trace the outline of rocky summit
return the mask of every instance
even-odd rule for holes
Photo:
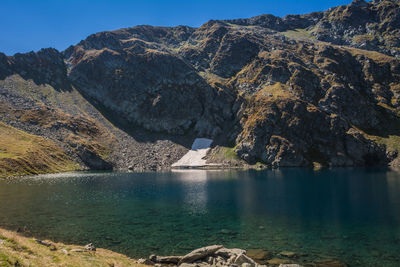
[[[195,138],[210,138],[214,141],[208,161],[240,166],[250,165],[258,162],[271,167],[306,166],[332,166],[397,165],[400,146],[400,1],[390,0],[371,1],[355,0],[350,4],[304,15],[289,15],[282,18],[271,15],[262,15],[248,19],[212,20],[197,28],[184,26],[170,27],[139,26],[94,34],[61,52],[51,48],[10,57],[0,53],[0,121],[16,130],[44,138],[62,150],[65,157],[77,164],[79,169],[115,169],[154,170],[167,169],[187,152]],[[30,151],[23,150],[13,154],[14,148],[0,150],[0,167],[11,160],[22,173],[41,173],[43,163],[37,157],[35,162],[16,160]],[[58,159],[55,155],[49,162],[57,165]]]

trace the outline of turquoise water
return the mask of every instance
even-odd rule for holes
[[[338,169],[315,171],[307,169],[286,169],[262,171],[206,171],[200,170],[157,173],[86,173],[47,175],[8,181],[0,181],[0,226],[10,229],[22,228],[29,235],[69,243],[84,244],[92,242],[96,245],[136,257],[147,256],[151,254],[183,254],[192,249],[211,244],[222,244],[228,247],[238,247],[246,249],[259,248],[277,253],[283,250],[306,254],[301,260],[306,262],[321,258],[335,258],[343,260],[352,266],[400,266],[400,173],[386,169]]]

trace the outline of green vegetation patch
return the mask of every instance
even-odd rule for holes
[[[17,266],[21,266],[18,260],[13,257],[10,256],[4,253],[1,253],[0,251],[0,267],[9,267],[13,266],[13,267]]]
[[[369,137],[377,143],[386,146],[388,151],[395,151],[400,152],[400,136],[396,135],[389,135],[388,137],[372,136]]]
[[[207,163],[214,163],[226,165],[229,165],[237,167],[242,166],[242,167],[246,165],[246,164],[243,160],[239,158],[235,151],[235,147],[219,146],[217,146],[210,151],[207,156]]]
[[[235,160],[239,160],[239,158],[236,153],[234,147],[221,147],[221,148],[220,152],[222,156],[226,159]]]
[[[305,29],[296,29],[294,30],[290,30],[285,32],[281,32],[283,35],[289,38],[298,39],[316,39],[315,36],[312,35],[310,31],[308,31]]]

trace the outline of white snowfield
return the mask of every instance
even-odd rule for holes
[[[173,164],[172,163],[172,168],[197,168],[207,166],[206,161],[207,160],[203,159],[207,154],[211,147],[213,140],[204,138],[196,138],[193,143],[192,146],[191,150],[186,154],[178,161]]]

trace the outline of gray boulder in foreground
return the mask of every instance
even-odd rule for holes
[[[230,249],[226,248],[221,245],[214,245],[210,246],[204,247],[195,250],[183,256],[161,256],[151,255],[148,260],[141,259],[137,262],[148,265],[163,266],[197,267],[210,266],[218,266],[247,267],[261,267],[266,266],[257,264],[254,260],[247,256],[246,255],[246,251],[241,249]]]
[[[211,245],[213,246],[209,246],[197,249],[187,254],[180,260],[179,264],[186,263],[192,263],[198,260],[203,259],[208,256],[213,254],[220,249],[224,247],[221,245]]]
[[[90,251],[96,251],[96,247],[91,243],[88,244],[84,246],[85,250]]]

